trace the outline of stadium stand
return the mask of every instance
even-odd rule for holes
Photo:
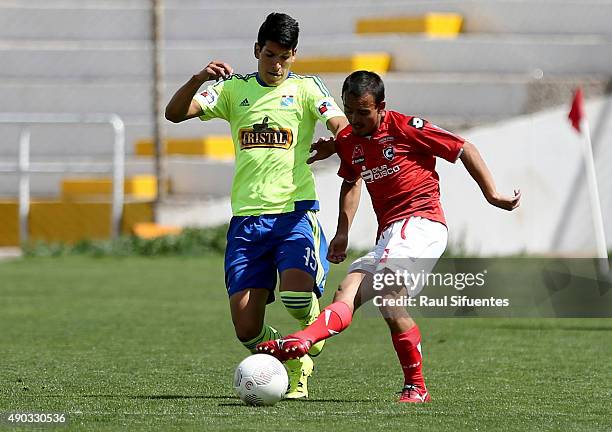
[[[164,21],[165,45],[165,101],[188,76],[216,57],[227,61],[240,73],[253,72],[257,66],[251,52],[257,28],[269,11],[281,10],[294,16],[301,24],[299,57],[303,63],[317,59],[342,65],[340,69],[324,69],[325,64],[311,63],[305,71],[319,71],[336,99],[346,71],[364,66],[354,59],[364,53],[381,53],[389,105],[400,112],[417,113],[447,128],[465,130],[540,111],[567,102],[572,88],[581,83],[589,98],[607,93],[612,66],[612,0],[498,0],[426,1],[362,0],[330,2],[289,0],[282,3],[231,0],[227,1],[167,0]],[[110,112],[119,114],[126,123],[126,177],[154,174],[150,138],[152,134],[151,29],[150,1],[144,0],[0,1],[0,112]],[[209,224],[228,212],[218,211],[229,191],[233,167],[231,161],[215,159],[231,154],[226,144],[210,144],[230,131],[224,122],[214,120],[204,126],[195,120],[181,124],[164,123],[168,138],[167,163],[171,194],[162,219],[171,224]],[[49,126],[32,128],[32,160],[86,160],[93,168],[109,158],[110,131],[92,126]],[[32,196],[47,199],[61,197],[64,175],[40,174],[32,177]],[[13,125],[0,125],[0,164],[16,164],[19,129]],[[18,175],[0,175],[0,195],[13,203],[17,193]],[[445,17],[453,22],[454,29],[441,32],[431,27],[435,17]],[[405,26],[392,33],[373,33],[364,27],[368,24],[389,29],[392,23]],[[3,220],[12,219],[13,206],[1,211]],[[323,173],[333,162],[316,168]]]

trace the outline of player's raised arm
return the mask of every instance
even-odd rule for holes
[[[485,162],[482,158],[477,148],[471,143],[466,141],[463,146],[463,152],[460,157],[462,162],[471,176],[477,183],[488,202],[495,206],[509,211],[513,210],[519,206],[521,195],[520,190],[515,190],[513,196],[505,196],[498,193],[492,176]]]
[[[328,251],[328,260],[333,263],[340,263],[346,259],[346,255],[348,243],[348,234],[357,210],[359,206],[361,191],[362,180],[359,178],[353,182],[344,181],[341,187],[339,202],[339,213],[336,233],[329,246]]]
[[[165,116],[170,122],[178,123],[193,118],[198,117],[202,112],[202,108],[198,102],[192,99],[199,89],[206,81],[224,79],[228,78],[233,72],[232,67],[226,63],[218,61],[212,61],[202,70],[193,76],[181,87],[175,93],[166,107]]]

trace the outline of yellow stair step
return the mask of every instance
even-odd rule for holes
[[[172,235],[178,235],[182,232],[182,228],[177,226],[173,226],[161,225],[156,223],[150,222],[144,222],[142,223],[138,223],[133,226],[133,231],[136,236],[143,239],[152,239],[165,236]]]
[[[384,33],[423,33],[433,37],[457,37],[461,30],[463,22],[463,16],[455,13],[428,13],[419,16],[382,17],[378,18],[369,18],[359,19],[356,24],[356,33],[361,34]]]
[[[61,180],[61,196],[63,200],[68,201],[81,200],[90,198],[109,197],[112,195],[112,178],[66,178]],[[124,193],[132,198],[142,200],[154,200],[157,195],[157,181],[155,176],[151,175],[136,175],[128,178],[124,180]]]
[[[368,53],[359,53],[346,57],[323,56],[317,57],[301,57],[297,59],[291,68],[293,72],[300,74],[339,73],[349,73],[358,70],[366,70],[375,72],[381,74],[388,72],[390,65],[391,57],[388,53],[380,52],[370,52]]]
[[[224,159],[233,159],[235,155],[232,137],[228,135],[210,135],[210,136],[191,138],[168,138],[165,142],[165,155],[172,155],[204,156],[213,158]],[[135,154],[139,156],[154,156],[154,145],[152,139],[141,139],[136,142],[135,147]]]
[[[0,247],[15,246],[19,246],[20,242],[19,237],[20,236],[19,231],[20,230],[19,223],[19,205],[17,200],[2,200],[0,203]]]
[[[111,235],[111,213],[112,205],[109,201],[105,202],[72,202],[48,200],[33,200],[30,205],[29,226],[29,236],[31,241],[59,242],[73,244],[81,240],[90,239],[108,239]],[[0,201],[0,246],[20,246],[18,206],[18,200]],[[132,202],[124,204],[121,230],[123,234],[133,233],[133,228],[136,224],[149,222],[153,221],[153,206],[151,202]]]

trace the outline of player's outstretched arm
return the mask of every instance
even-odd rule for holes
[[[307,159],[307,163],[311,164],[316,161],[326,159],[335,153],[336,153],[335,142],[333,138],[319,138],[319,140],[311,145],[310,151],[315,153]],[[349,124],[347,118],[343,116],[337,116],[329,119],[326,124],[329,131],[336,137],[340,131],[344,129]]]
[[[314,152],[307,160],[307,164],[311,164],[316,161],[323,160],[328,158],[332,155],[336,153],[335,142],[335,138],[328,138],[320,137],[316,142],[311,144],[310,151],[311,153]]]
[[[226,63],[218,61],[212,61],[202,70],[190,78],[173,96],[166,108],[165,115],[166,119],[174,123],[178,123],[201,115],[202,110],[199,104],[193,98],[196,93],[199,89],[206,81],[224,79],[228,78],[233,72],[232,67]]]
[[[341,186],[339,204],[339,213],[336,233],[329,246],[328,251],[328,260],[333,263],[337,264],[345,260],[348,246],[348,234],[359,204],[361,193],[362,180],[359,178],[354,182],[349,182],[345,180]]]
[[[462,162],[471,176],[477,183],[488,202],[497,207],[510,211],[518,207],[520,203],[521,194],[520,190],[516,189],[513,196],[506,196],[502,195],[497,192],[493,178],[485,162],[482,158],[477,148],[471,143],[466,141],[463,146],[463,152],[460,158]]]

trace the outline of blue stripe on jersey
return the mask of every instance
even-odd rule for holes
[[[258,73],[255,74],[258,83],[263,87],[272,87],[264,82],[260,77]]]

